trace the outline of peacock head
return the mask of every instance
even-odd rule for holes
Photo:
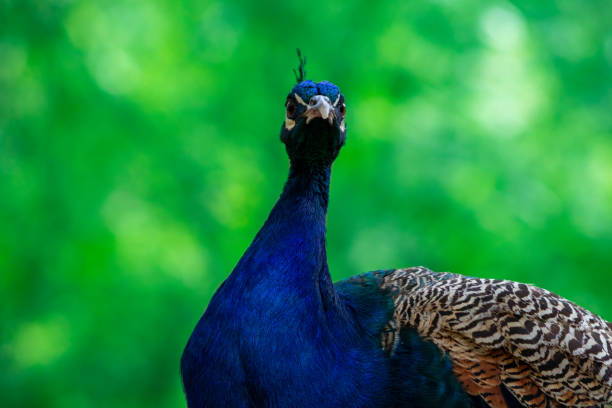
[[[299,83],[293,88],[287,97],[285,120],[281,132],[281,139],[285,146],[292,163],[302,163],[308,165],[331,165],[345,141],[345,114],[346,110],[344,97],[337,86],[330,82],[324,81],[317,83],[307,80]]]

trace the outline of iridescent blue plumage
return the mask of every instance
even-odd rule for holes
[[[504,408],[562,406],[569,401],[582,401],[584,407],[612,401],[605,363],[609,365],[612,379],[612,356],[603,356],[591,339],[612,339],[612,325],[558,297],[514,282],[477,280],[450,274],[437,274],[422,268],[370,272],[332,285],[326,257],[326,217],[331,167],[345,141],[345,101],[337,86],[329,82],[302,81],[289,92],[281,137],[290,158],[290,172],[283,191],[265,223],[228,278],[216,292],[192,334],[181,358],[181,372],[189,408],[216,407],[428,407],[451,408],[485,407]],[[561,382],[555,369],[573,364],[568,356],[579,346],[586,349],[587,342],[591,351],[585,357],[593,366],[604,368]],[[564,315],[581,317],[592,326],[592,336],[583,336],[566,343],[570,349],[561,349],[563,340],[555,340]],[[560,319],[538,324],[525,320],[513,307],[520,304]],[[533,356],[534,339],[547,339],[539,355],[543,369],[539,372],[519,359],[522,355]],[[587,393],[578,388],[578,381],[589,386]],[[510,327],[504,333],[498,330],[497,323]],[[549,354],[551,344],[560,347]],[[569,383],[571,394],[565,391]]]
[[[316,83],[310,80],[306,80],[299,83],[291,90],[290,95],[294,94],[298,94],[303,101],[309,101],[312,96],[319,95],[323,95],[328,97],[332,102],[336,101],[337,97],[340,95],[340,91],[338,87],[332,83],[327,81],[323,81]]]
[[[303,81],[292,89],[287,101],[287,116],[297,124],[290,129],[285,125],[281,134],[291,160],[289,177],[281,196],[264,225],[229,277],[217,291],[193,333],[184,352],[181,368],[188,405],[194,407],[298,406],[303,407],[389,407],[409,403],[414,407],[427,406],[434,400],[439,406],[468,407],[468,397],[462,392],[443,355],[434,346],[406,332],[410,349],[401,348],[392,357],[381,348],[380,337],[393,311],[392,297],[380,289],[375,276],[358,282],[348,281],[333,285],[328,270],[325,245],[325,225],[331,165],[344,142],[344,98],[337,87],[329,82]],[[324,110],[329,108],[332,121],[323,119]],[[299,102],[296,93],[308,106]],[[317,100],[317,94],[328,98]],[[337,105],[325,108],[319,104]]]

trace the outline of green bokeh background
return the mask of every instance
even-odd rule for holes
[[[0,405],[8,407],[183,407],[178,368],[182,348],[212,294],[237,262],[279,195],[287,172],[287,159],[278,138],[285,96],[294,83],[295,47],[299,45],[307,56],[309,78],[337,82],[347,98],[348,141],[334,167],[329,212],[329,263],[335,280],[372,269],[421,265],[475,276],[505,278],[538,284],[575,301],[612,320],[612,10],[609,1],[525,0],[512,2],[475,0],[400,1],[215,2],[183,0],[57,1],[0,0]]]

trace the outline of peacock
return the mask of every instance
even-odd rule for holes
[[[188,408],[218,407],[480,407],[503,408],[604,407],[612,405],[612,324],[566,299],[538,287],[512,281],[483,279],[450,273],[436,273],[424,267],[372,271],[332,284],[326,256],[326,214],[328,205],[331,167],[346,140],[346,99],[337,86],[328,81],[317,82],[306,80],[302,58],[296,83],[285,101],[285,116],[280,135],[290,161],[288,180],[270,215],[228,278],[220,285],[190,337],[181,359],[181,372]]]

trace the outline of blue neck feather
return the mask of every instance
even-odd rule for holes
[[[388,375],[380,348],[360,330],[354,307],[335,292],[328,270],[325,245],[325,224],[329,190],[330,166],[308,166],[292,162],[289,178],[281,196],[264,225],[232,273],[216,293],[196,328],[184,353],[182,370],[190,406],[210,406],[250,406],[249,401],[256,401],[256,406],[299,406],[320,408],[330,406],[381,406],[380,390]]]
[[[326,258],[325,226],[329,192],[330,167],[292,162],[289,177],[282,194],[264,225],[231,274],[216,293],[193,333],[183,355],[181,369],[189,407],[276,407],[293,406],[322,408],[331,407],[392,407],[408,400],[413,408],[432,406],[465,407],[465,399],[447,361],[432,344],[425,343],[415,335],[409,348],[401,348],[393,359],[386,355],[380,348],[380,334],[392,314],[392,301],[380,288],[374,277],[358,284],[348,282],[332,285]]]
[[[288,180],[280,198],[272,210],[266,222],[236,267],[232,275],[237,283],[242,281],[241,290],[275,298],[264,303],[268,311],[276,299],[280,301],[278,306],[286,310],[284,295],[296,301],[300,298],[299,307],[290,309],[293,314],[300,314],[303,319],[318,319],[322,314],[337,313],[342,307],[334,290],[329,273],[326,255],[326,216],[328,201],[331,166],[310,166],[292,163]]]

